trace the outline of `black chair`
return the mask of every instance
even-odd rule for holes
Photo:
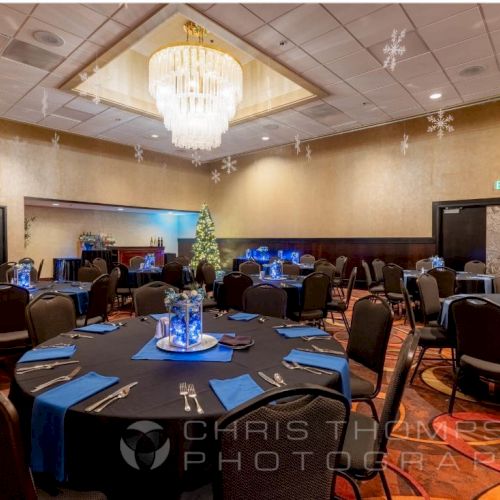
[[[173,262],[168,263],[163,266],[161,277],[161,281],[171,285],[176,288],[183,289],[184,285],[183,274],[183,265],[178,262],[171,261]]]
[[[6,283],[10,281],[7,278],[7,271],[12,267],[16,265],[16,262],[5,262],[0,265],[0,283]]]
[[[456,272],[452,269],[445,267],[437,267],[430,269],[427,273],[432,276],[436,279],[438,285],[439,295],[440,298],[443,299],[455,294],[456,288]]]
[[[32,266],[30,269],[30,282],[33,283],[37,281],[38,281],[38,274],[36,268]],[[7,282],[11,282],[14,277],[14,266],[13,266],[6,270],[6,280]]]
[[[195,280],[201,287],[204,283],[203,268],[203,266],[209,262],[205,259],[201,259],[198,263],[195,272]]]
[[[302,288],[300,296],[300,310],[291,312],[291,318],[298,321],[312,321],[319,324],[324,327],[324,318],[326,314],[326,308],[330,292],[330,280],[327,275],[320,273],[312,273],[305,277],[302,284]]]
[[[102,274],[107,274],[109,273],[108,266],[106,260],[100,257],[97,257],[93,259],[92,264],[99,269],[101,275]]]
[[[358,412],[351,412],[344,447],[345,454],[342,454],[340,465],[347,468],[346,473],[354,479],[362,481],[370,480],[378,474],[381,479],[385,494],[387,499],[391,499],[391,493],[384,472],[383,459],[387,452],[387,444],[397,419],[399,409],[404,393],[405,387],[418,344],[418,332],[407,336],[403,342],[386,394],[379,423],[376,419]],[[349,462],[345,458],[349,456]]]
[[[130,258],[129,263],[129,269],[131,270],[135,270],[139,269],[141,264],[144,264],[145,260],[143,256],[134,256]]]
[[[382,260],[378,258],[375,258],[372,262],[372,266],[374,270],[374,277],[375,281],[379,284],[383,283],[384,279],[382,268],[386,265],[385,261]]]
[[[239,272],[246,274],[246,275],[257,274],[261,271],[261,267],[257,262],[253,261],[245,261],[239,265]]]
[[[385,358],[393,322],[393,315],[390,305],[382,298],[371,294],[360,299],[354,304],[351,322],[351,328],[346,351],[349,359],[359,364],[370,371],[376,378],[375,383],[360,376],[351,370],[351,388],[353,401],[360,401],[369,405],[375,418],[377,418],[377,411],[373,401],[380,391],[383,379]]]
[[[348,333],[350,332],[350,328],[348,320],[346,315],[346,311],[348,310],[353,288],[356,280],[357,272],[357,267],[354,267],[351,272],[349,279],[345,300],[332,298],[332,300],[327,303],[327,311],[329,311],[333,322],[335,321],[334,317],[334,313],[340,313],[345,326]]]
[[[339,290],[339,295],[343,297],[344,296],[343,287],[345,275],[345,271],[348,259],[346,256],[338,256],[335,262],[335,275],[333,279],[333,286]]]
[[[477,260],[472,260],[467,262],[464,266],[464,271],[467,272],[477,274],[484,274],[486,270],[486,265],[484,262]]]
[[[429,270],[432,269],[433,262],[431,258],[427,258],[425,259],[421,259],[416,262],[415,268],[419,271],[423,269],[425,271],[424,272]]]
[[[299,262],[302,264],[307,264],[309,265],[314,264],[315,260],[316,260],[314,256],[310,254],[303,254],[300,258]]]
[[[78,269],[78,275],[77,273],[78,281],[83,282],[92,282],[102,274],[98,268],[94,266],[83,266]]]
[[[333,390],[313,385],[303,385],[290,388],[270,390],[233,410],[216,422],[218,448],[221,466],[214,485],[214,498],[226,500],[272,499],[277,500],[302,499],[326,499],[333,498],[339,460],[350,412],[349,405],[344,396]],[[288,439],[283,434],[290,422],[299,422],[307,427],[307,434],[301,439]],[[251,433],[251,439],[247,439],[249,426],[256,422],[266,427],[266,432]],[[276,456],[280,467],[274,468]],[[306,461],[302,460],[304,452],[308,455]]]
[[[404,277],[404,272],[402,268],[395,264],[391,263],[386,265],[382,268],[384,289],[385,296],[392,306],[399,306],[404,300],[400,287],[400,282]]]
[[[439,326],[438,321],[442,306],[439,295],[439,288],[436,280],[431,274],[422,274],[417,279],[417,286],[419,291],[420,301],[420,308],[425,326]]]
[[[214,283],[216,278],[216,274],[215,269],[213,265],[209,263],[207,263],[202,266],[203,280],[205,285],[205,289],[207,293],[212,292],[213,290]]]
[[[77,326],[84,326],[98,322],[107,321],[108,307],[108,292],[110,276],[106,274],[101,275],[93,281],[89,293],[89,300],[86,315],[83,317],[77,319]]]
[[[383,285],[382,285],[377,282],[373,281],[372,276],[369,265],[365,260],[362,260],[362,266],[364,270],[366,279],[367,288],[370,293],[378,295],[384,293],[384,289]]]
[[[37,272],[38,279],[41,279],[42,271],[44,263],[44,259],[41,259],[41,260],[38,267]]]
[[[166,307],[164,302],[166,289],[176,289],[169,284],[159,281],[153,281],[135,289],[133,294],[134,308],[136,316],[145,316],[151,314],[157,314],[166,312]]]
[[[218,301],[220,309],[230,309],[243,310],[243,294],[246,289],[253,285],[252,279],[246,274],[239,272],[233,272],[224,276],[223,281],[223,290],[222,297],[218,297]]]
[[[315,264],[314,272],[319,272],[325,274],[329,277],[332,287],[334,283],[335,273],[335,266],[329,262],[325,260],[321,262],[317,265]]]
[[[316,260],[313,265],[313,268],[315,272],[318,272],[317,269],[318,266],[324,264],[329,263],[329,261],[325,258],[320,258]]]
[[[32,258],[26,257],[21,259],[17,262],[20,264],[28,264],[32,266],[34,266],[35,262]]]
[[[282,271],[284,275],[291,276],[299,276],[301,270],[299,265],[298,264],[288,263],[283,263],[282,267]]]
[[[455,376],[448,412],[452,414],[456,396],[457,386],[461,385],[465,392],[469,392],[467,385],[486,387],[490,396],[495,396],[495,391],[500,383],[500,306],[487,299],[474,297],[465,297],[451,302],[451,313],[453,317],[456,331],[456,354],[458,367]]]
[[[26,318],[28,330],[32,345],[35,346],[48,340],[62,333],[68,332],[74,329],[76,325],[76,315],[74,302],[69,296],[56,292],[45,292],[29,303],[26,307]]]
[[[111,272],[109,276],[108,295],[108,303],[111,311],[114,307],[117,294],[117,288],[121,273],[120,268],[118,267],[114,267]]]
[[[242,299],[243,311],[250,313],[254,313],[262,315],[280,318],[286,318],[287,294],[282,288],[279,288],[270,284],[258,284],[245,289]]]
[[[29,301],[29,294],[27,290],[21,287],[11,284],[0,284],[0,355],[16,354],[24,351],[29,348],[31,343],[27,328],[25,313],[25,308]]]
[[[189,256],[181,255],[179,256],[178,256],[171,262],[175,262],[174,261],[180,264],[184,267],[185,266],[189,266],[190,262]]]
[[[129,268],[125,265],[121,263],[117,263],[115,267],[118,267],[120,271],[120,275],[118,281],[116,290],[116,294],[121,301],[122,305],[125,303],[125,299],[132,296],[132,291],[130,287],[129,274]]]

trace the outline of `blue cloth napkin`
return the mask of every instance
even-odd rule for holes
[[[263,389],[257,384],[249,374],[245,374],[238,377],[223,380],[217,379],[213,379],[209,380],[209,384],[216,395],[225,408],[229,411],[243,403],[263,393]]]
[[[234,314],[230,316],[228,316],[229,319],[239,321],[248,321],[255,318],[259,316],[258,314],[254,314],[248,313],[239,312]]]
[[[46,472],[52,474],[58,482],[66,480],[65,465],[64,420],[67,409],[118,382],[119,378],[102,376],[94,372],[89,373],[43,393],[35,398],[32,412],[31,433],[31,467],[34,472]]]
[[[343,357],[326,354],[305,352],[294,349],[284,358],[285,361],[292,362],[296,362],[303,365],[326,369],[338,372],[341,377],[342,389],[343,395],[351,402],[350,375],[348,361]]]
[[[159,313],[157,314],[150,314],[150,317],[157,321],[162,318],[164,317],[168,317],[169,315],[169,313]]]
[[[76,351],[76,346],[72,345],[74,346],[47,348],[40,348],[32,350],[27,352],[19,359],[18,363],[37,361],[56,359],[71,358]]]
[[[329,336],[329,334],[323,330],[313,327],[306,326],[302,327],[280,328],[275,329],[279,333],[287,338],[296,338],[306,336],[304,337],[315,336]]]
[[[182,361],[186,361],[190,362],[194,361],[209,362],[231,362],[233,354],[233,349],[218,344],[212,348],[205,351],[195,352],[180,353],[163,351],[156,346],[158,339],[153,338],[144,345],[131,359],[136,360],[159,360]],[[219,339],[225,334],[209,334]]]
[[[118,326],[109,324],[99,323],[95,323],[97,324],[88,325],[83,327],[73,329],[75,331],[105,334],[116,330],[120,327]]]

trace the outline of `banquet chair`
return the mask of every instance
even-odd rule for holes
[[[377,418],[377,411],[373,400],[377,397],[381,388],[384,372],[385,359],[393,322],[393,314],[390,306],[385,299],[374,295],[369,295],[358,300],[354,305],[352,315],[350,331],[346,351],[349,360],[356,362],[376,377],[375,383],[360,376],[351,369],[351,388],[353,401],[364,402],[370,406],[373,416]]]
[[[37,271],[37,275],[38,279],[41,279],[42,271],[44,263],[44,259],[41,259],[41,260],[38,267]]]
[[[144,257],[140,256],[134,256],[130,258],[129,263],[129,269],[132,270],[137,270],[139,269],[141,264],[143,264],[145,260]]]
[[[75,305],[73,301],[69,296],[56,292],[45,292],[26,305],[26,318],[28,330],[31,341],[33,347],[62,333],[68,332],[74,329],[76,325],[76,318]]]
[[[335,274],[333,280],[333,286],[337,288],[339,291],[340,296],[344,297],[343,286],[345,274],[345,271],[348,259],[346,256],[338,256],[335,262]]]
[[[435,278],[437,282],[439,293],[440,300],[455,294],[456,288],[456,272],[452,269],[445,267],[437,267],[430,269],[427,273]]]
[[[77,319],[77,326],[83,326],[104,321],[107,321],[108,305],[108,292],[110,276],[106,274],[102,274],[93,281],[89,293],[89,298],[86,315]]]
[[[415,269],[419,271],[423,269],[425,271],[432,269],[432,259],[428,258],[424,258],[426,259],[421,259],[416,262]]]
[[[451,313],[454,319],[457,342],[456,352],[457,360],[457,370],[455,374],[452,392],[449,404],[448,414],[452,414],[455,401],[458,384],[465,385],[473,378],[483,386],[487,386],[489,395],[494,397],[500,383],[500,306],[485,298],[471,297],[464,297],[451,303]]]
[[[218,297],[219,308],[228,310],[230,309],[243,310],[243,294],[246,289],[253,285],[252,279],[246,274],[239,272],[233,272],[224,276],[223,281],[223,290],[222,297]]]
[[[38,275],[37,271],[34,267],[30,267],[30,279],[31,283],[38,281]],[[14,277],[14,265],[7,270],[6,274],[7,282],[11,282]]]
[[[136,316],[146,316],[150,314],[166,313],[166,307],[164,302],[166,290],[171,289],[176,290],[172,285],[159,281],[152,281],[134,290],[133,296],[134,308]]]
[[[245,289],[242,298],[243,311],[245,312],[280,318],[286,318],[287,294],[283,289],[270,284],[258,284]]]
[[[329,263],[329,261],[325,258],[320,258],[316,260],[313,265],[313,268],[315,272],[317,271],[317,267],[322,264],[325,263]]]
[[[198,263],[195,272],[195,280],[201,287],[204,283],[203,268],[204,265],[208,263],[206,259],[201,259]]]
[[[29,257],[26,257],[21,259],[17,262],[20,264],[28,264],[32,266],[34,266],[35,263],[33,259]]]
[[[239,272],[243,273],[247,275],[257,274],[261,271],[261,267],[257,262],[253,261],[245,261],[239,265]]]
[[[120,275],[117,283],[116,294],[121,301],[123,305],[126,298],[132,296],[132,292],[130,287],[129,276],[129,268],[125,265],[119,262],[116,266],[120,271]]]
[[[315,267],[314,272],[319,272],[325,274],[329,277],[330,281],[330,282],[333,286],[333,282],[335,274],[335,266],[329,262],[327,261],[321,261],[320,264]]]
[[[359,481],[367,481],[379,475],[382,483],[386,499],[391,500],[391,493],[384,472],[383,458],[387,453],[387,445],[393,429],[398,420],[398,414],[407,381],[419,340],[419,334],[411,332],[403,341],[391,379],[387,388],[380,420],[358,412],[351,412],[349,419],[343,450],[345,453],[341,455],[340,465],[345,472],[352,478]]]
[[[5,499],[12,500],[46,500],[50,499],[71,500],[106,500],[106,496],[102,493],[95,491],[86,492],[74,491],[64,487],[57,486],[54,491],[47,492],[35,486],[24,452],[20,426],[19,416],[12,402],[0,392],[0,471],[0,496]]]
[[[374,270],[374,276],[375,282],[379,283],[379,284],[383,283],[384,278],[382,268],[386,265],[385,261],[382,260],[378,258],[375,258],[372,262],[372,266]]]
[[[17,263],[15,262],[5,262],[0,265],[0,283],[5,283],[9,282],[7,278],[7,271]]]
[[[94,266],[83,266],[78,269],[77,278],[78,276],[78,281],[83,282],[92,282],[98,277],[102,274],[98,268]]]
[[[164,265],[162,271],[160,280],[176,288],[180,289],[184,289],[183,270],[183,265],[178,262],[173,261]]]
[[[189,266],[190,262],[190,258],[184,255],[179,255],[181,256],[177,256],[172,262],[177,262],[183,266]]]
[[[209,263],[207,263],[203,265],[202,269],[203,279],[205,287],[206,292],[209,293],[213,291],[214,282],[216,278],[216,274],[215,269],[213,265]]]
[[[324,327],[324,318],[326,314],[326,307],[330,290],[330,280],[327,275],[320,273],[312,273],[304,278],[302,285],[299,310],[291,312],[291,319],[299,321],[312,321],[319,324]]]
[[[346,315],[346,311],[348,310],[353,288],[356,280],[357,272],[357,267],[354,267],[351,272],[348,283],[347,291],[344,299],[339,298],[339,299],[332,298],[332,300],[327,303],[327,311],[330,312],[332,321],[335,322],[334,313],[340,313],[345,326],[348,333],[350,332],[350,326]]]
[[[299,262],[302,264],[310,264],[308,265],[314,264],[315,260],[316,260],[314,256],[310,254],[303,254],[300,258]]]
[[[486,265],[484,262],[477,260],[473,260],[465,263],[464,267],[464,271],[469,273],[480,274],[484,274],[486,270]]]
[[[114,308],[114,304],[117,296],[117,288],[119,279],[121,275],[120,267],[114,267],[109,275],[108,294],[108,303],[110,311]]]
[[[109,273],[108,266],[106,260],[100,257],[97,257],[93,259],[92,264],[99,269],[101,275],[102,274],[107,274]]]
[[[383,285],[373,281],[369,265],[365,260],[362,260],[362,266],[364,270],[366,279],[367,287],[368,291],[373,294],[383,294],[384,290]]]
[[[270,390],[228,412],[216,422],[218,454],[221,459],[221,465],[214,482],[214,498],[220,500],[249,500],[257,498],[278,500],[301,499],[332,499],[337,476],[342,474],[338,466],[350,412],[349,403],[343,395],[331,389],[310,384]],[[301,439],[286,438],[285,431],[288,422],[301,422],[307,425],[307,434]],[[261,455],[277,457],[279,468],[264,466],[264,458],[259,467],[256,458]],[[266,432],[252,433],[251,439],[245,439],[249,429],[256,421],[266,426]],[[349,481],[353,487],[356,499],[361,497],[353,481]],[[306,461],[300,460],[305,452],[308,456]]]
[[[395,305],[399,306],[404,300],[400,287],[400,280],[404,278],[404,272],[402,268],[395,264],[391,263],[386,265],[382,268],[384,292],[387,299],[391,305],[395,306]]]
[[[0,356],[5,355],[21,353],[30,347],[30,340],[27,328],[25,313],[25,308],[29,301],[29,292],[25,289],[16,285],[7,284],[0,284]]]
[[[438,320],[442,306],[440,301],[438,284],[436,279],[430,274],[422,274],[417,279],[417,286],[419,291],[420,301],[420,307],[424,325],[427,326],[439,326]]]
[[[282,268],[282,272],[284,275],[291,276],[299,276],[301,271],[300,267],[298,264],[288,263],[283,263]]]

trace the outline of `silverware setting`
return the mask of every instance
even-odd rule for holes
[[[296,362],[294,362],[290,363],[284,360],[282,360],[282,364],[288,369],[292,370],[297,369],[309,372],[310,373],[318,375],[325,374],[333,374],[333,372],[317,368],[302,365]]]
[[[273,376],[274,380],[281,386],[286,386],[287,384],[284,379],[283,377],[280,373],[276,372]]]
[[[179,385],[179,394],[184,397],[185,406],[184,409],[185,412],[190,412],[191,410],[188,399],[188,390],[187,383],[182,381]]]
[[[31,350],[33,350],[34,351],[46,349],[56,348],[62,348],[71,347],[74,345],[70,343],[55,343],[57,344],[47,345],[42,345],[38,346]]]
[[[228,314],[229,312],[230,311],[226,311],[224,312],[220,312],[213,317],[215,318],[219,318]]]
[[[273,326],[274,329],[283,328],[302,328],[306,327],[306,325],[298,324],[283,324],[279,325]]]
[[[51,386],[60,382],[64,382],[72,380],[81,369],[81,367],[77,367],[67,375],[65,376],[58,377],[49,381],[39,385],[34,388],[30,391],[32,393],[37,392],[43,389]]]
[[[135,382],[125,386],[111,395],[104,399],[102,403],[93,409],[94,413],[99,413],[108,406],[114,402],[125,398],[129,395],[131,388],[135,386],[139,382]]]
[[[193,399],[195,402],[198,415],[199,414],[203,414],[205,412],[204,411],[199,402],[197,398],[197,394],[195,390],[195,388],[193,384],[189,384],[188,387],[188,397]]]
[[[270,384],[277,387],[281,387],[281,386],[278,382],[261,371],[259,371],[258,374],[261,378]]]
[[[346,354],[342,351],[330,349],[327,349],[321,348],[317,346],[312,344],[311,346],[313,350],[319,353],[333,354],[336,355],[343,356]]]
[[[315,340],[331,340],[331,337],[329,336],[312,336],[308,337],[306,336],[302,336],[301,339],[307,342],[309,342]]]
[[[116,397],[123,391],[128,390],[138,384],[138,382],[133,382],[131,383],[126,385],[120,388],[119,389],[100,400],[88,406],[83,410],[86,412],[91,412],[95,410],[105,403],[106,403]]]
[[[15,374],[22,374],[34,371],[41,370],[46,370],[53,369],[54,367],[66,365],[80,363],[76,360],[71,361],[61,361],[53,363],[49,363],[36,365],[23,368],[23,367],[17,369]]]
[[[83,338],[90,339],[94,339],[95,337],[88,335],[77,333],[63,333],[59,335],[65,337],[66,337],[74,339]]]
[[[126,323],[118,322],[104,322],[103,324],[111,326],[119,327],[126,326]]]

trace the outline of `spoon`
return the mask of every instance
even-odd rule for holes
[[[260,323],[264,323],[266,320],[266,318],[262,316],[258,318],[258,322]]]
[[[276,382],[281,386],[283,386],[287,385],[284,379],[280,373],[274,373],[273,377]]]

